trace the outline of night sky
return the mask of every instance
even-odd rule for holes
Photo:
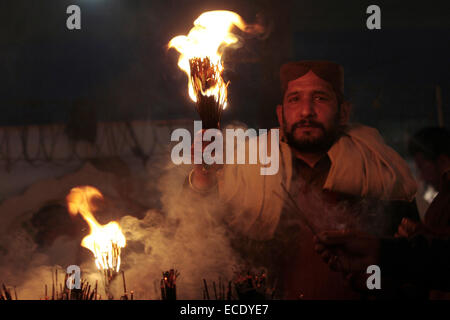
[[[88,99],[99,121],[115,121],[139,119],[163,119],[196,118],[193,105],[187,97],[187,78],[176,66],[178,55],[174,50],[167,51],[166,45],[173,36],[187,33],[196,17],[203,11],[219,9],[235,10],[248,22],[262,21],[272,31],[266,39],[245,39],[242,48],[225,54],[226,76],[231,82],[229,89],[230,107],[224,114],[224,121],[238,120],[256,128],[276,125],[275,106],[279,100],[278,70],[281,64],[289,60],[318,59],[332,60],[344,65],[346,77],[346,95],[354,104],[353,119],[379,128],[387,135],[395,135],[397,130],[410,131],[426,125],[437,125],[437,117],[435,91],[438,84],[442,90],[446,125],[450,124],[450,61],[450,18],[445,1],[377,1],[382,11],[382,29],[371,31],[366,28],[366,8],[372,1],[277,1],[273,0],[245,1],[208,1],[190,0],[176,1],[112,0],[44,1],[4,0],[0,5],[0,68],[2,79],[0,102],[2,106],[1,125],[22,125],[66,122],[75,99]],[[66,27],[66,9],[72,3],[81,7],[82,31],[69,31]]]

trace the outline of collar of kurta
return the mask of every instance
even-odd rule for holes
[[[412,201],[416,195],[417,184],[406,161],[395,151],[385,143],[376,129],[358,124],[354,124],[346,127],[342,135],[327,152],[331,165],[327,178],[324,184],[323,189],[355,196],[374,198],[382,200],[397,200]],[[293,154],[290,148],[285,142],[281,141],[281,145],[288,157],[292,158]],[[284,161],[288,165],[293,161]]]

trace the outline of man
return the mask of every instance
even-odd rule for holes
[[[404,160],[393,150],[386,146],[376,130],[365,126],[348,124],[350,105],[343,98],[343,68],[335,63],[324,61],[303,61],[288,63],[282,66],[280,72],[283,100],[276,110],[282,133],[279,148],[281,156],[280,171],[274,176],[260,176],[260,165],[224,165],[222,169],[213,168],[206,170],[200,165],[195,166],[189,177],[191,188],[199,193],[206,193],[217,185],[220,198],[229,208],[226,220],[231,228],[253,240],[263,241],[268,250],[257,252],[272,264],[283,290],[282,299],[336,299],[357,298],[361,296],[347,287],[339,275],[329,271],[314,251],[313,236],[316,231],[348,227],[355,227],[376,234],[392,234],[403,216],[418,218],[413,202],[417,186]],[[285,200],[290,196],[301,210],[292,210]]]

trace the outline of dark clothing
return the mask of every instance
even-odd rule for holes
[[[415,204],[400,201],[394,202],[388,202],[375,199],[366,199],[324,190],[322,188],[327,178],[331,163],[329,158],[325,155],[313,168],[301,160],[295,159],[295,170],[290,192],[295,199],[304,216],[308,219],[314,230],[310,230],[299,218],[298,212],[293,212],[284,208],[278,227],[272,242],[273,248],[277,248],[274,259],[278,263],[275,267],[277,274],[282,276],[282,282],[285,299],[358,299],[362,298],[360,293],[355,292],[344,280],[341,274],[331,271],[318,254],[314,251],[313,232],[349,228],[356,229],[380,236],[393,236],[403,216],[417,221],[419,217]]]
[[[401,238],[382,239],[381,244],[381,248],[380,267],[384,275],[394,278],[400,283],[404,284],[408,283],[434,290],[450,291],[450,239],[430,238],[420,235],[411,239]]]
[[[393,276],[400,282],[411,283],[436,290],[450,291],[450,227],[450,173],[446,173],[443,177],[440,191],[431,204],[425,214],[425,224],[435,236],[428,236],[421,235],[408,239],[403,238],[399,239],[383,239],[381,243],[381,269],[389,276]]]

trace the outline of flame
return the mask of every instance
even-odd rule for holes
[[[126,240],[118,223],[113,221],[105,225],[100,225],[95,218],[92,213],[96,206],[92,202],[93,198],[103,199],[103,196],[98,189],[88,186],[72,188],[66,199],[69,213],[73,215],[80,213],[90,227],[90,234],[83,238],[81,245],[93,252],[97,268],[101,270],[111,270],[117,272],[120,270],[120,254],[121,250],[126,244]]]
[[[217,101],[226,109],[227,91],[227,86],[222,77],[222,73],[224,69],[221,57],[225,48],[230,45],[235,43],[239,40],[234,34],[230,33],[230,29],[235,26],[242,30],[246,30],[246,24],[239,15],[231,11],[217,10],[202,13],[194,22],[194,26],[187,36],[182,35],[172,38],[168,45],[169,48],[175,48],[180,54],[178,65],[188,76],[189,86],[189,96],[195,102],[197,102],[197,93],[195,88],[201,88],[201,94],[205,96],[214,96]],[[190,60],[195,59],[205,59],[209,59],[213,72],[209,75],[213,80],[214,85],[209,88],[203,88],[199,85],[195,86],[193,81],[197,81],[191,76]]]

